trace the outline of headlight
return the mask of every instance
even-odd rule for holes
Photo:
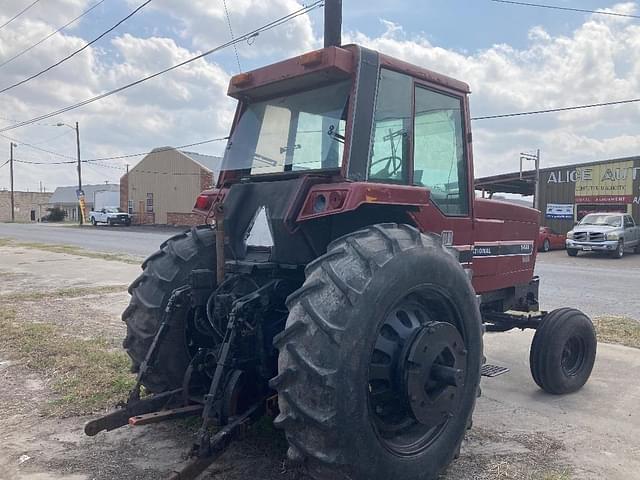
[[[573,239],[574,237],[574,233],[573,231],[569,231],[566,236],[567,239]]]
[[[611,232],[606,234],[606,240],[614,241],[619,239],[619,234],[615,232]]]

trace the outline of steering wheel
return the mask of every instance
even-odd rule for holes
[[[401,171],[403,162],[402,158],[395,155],[390,155],[392,156],[383,157],[372,162],[370,168],[371,176],[375,177],[390,178],[394,176]],[[376,165],[380,164],[386,162],[386,163],[382,169],[375,173],[372,171]]]

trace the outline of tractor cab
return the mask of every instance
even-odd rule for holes
[[[429,219],[431,232],[457,231],[459,241],[469,246],[473,211],[473,171],[466,84],[356,45],[342,47],[329,47],[250,72],[239,74],[231,79],[228,94],[239,101],[217,188],[201,195],[196,204],[196,211],[208,212],[214,203],[225,203],[227,223],[234,233],[229,238],[245,239],[260,210],[266,212],[272,239],[271,262],[305,264],[323,252],[330,241],[358,226],[381,222],[398,222],[420,225]],[[232,248],[234,256],[244,258],[247,249],[244,243],[236,240]]]
[[[432,200],[443,212],[453,215],[468,215],[470,211],[472,164],[466,97],[469,91],[466,84],[352,44],[343,48],[330,47],[232,78],[228,94],[240,101],[225,155],[221,183],[241,178],[278,175],[324,174],[355,182],[369,182],[422,187],[430,190]]]

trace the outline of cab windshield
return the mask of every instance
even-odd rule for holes
[[[582,225],[590,225],[607,226],[618,227],[622,226],[622,217],[618,215],[589,214],[582,219],[579,224]]]
[[[298,171],[339,168],[343,150],[348,101],[351,84],[349,80],[315,89],[246,105],[229,141],[222,170],[250,170],[251,175],[291,171]]]

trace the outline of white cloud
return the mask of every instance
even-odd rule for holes
[[[400,26],[384,21],[387,30],[381,37],[373,38],[359,31],[349,34],[354,41],[388,54],[465,81],[470,84],[473,94],[471,98],[472,116],[534,110],[633,98],[638,97],[640,82],[640,26],[628,19],[595,15],[568,36],[553,36],[538,25],[529,32],[529,46],[525,49],[516,49],[508,45],[498,45],[470,54],[463,54],[433,45],[424,37],[407,37]],[[517,169],[518,152],[541,147],[546,165],[585,161],[639,154],[640,138],[636,126],[640,119],[640,105],[633,105],[569,112],[555,115],[474,122],[474,144],[476,171],[479,176]],[[622,13],[633,13],[637,10],[634,2],[617,5],[613,10]]]
[[[222,0],[193,0],[186,2],[179,0],[158,0],[149,6],[172,17],[178,22],[178,30],[181,36],[188,41],[193,48],[199,50],[206,50],[230,41],[230,34]],[[287,56],[313,49],[319,45],[313,35],[311,21],[307,15],[302,15],[281,27],[261,34],[250,46],[242,43],[237,45],[240,57],[254,58],[275,53]],[[240,36],[302,8],[302,4],[295,0],[226,0],[234,36]],[[135,0],[129,0],[132,5]]]
[[[520,49],[504,44],[469,53],[450,50],[434,44],[422,36],[408,35],[398,24],[383,22],[387,32],[377,37],[359,31],[345,35],[345,42],[354,41],[470,83],[472,112],[475,116],[638,97],[640,72],[640,25],[628,19],[595,15],[574,31],[563,36],[550,33],[540,26],[530,29],[528,46]],[[177,145],[227,135],[235,102],[225,96],[229,76],[236,68],[226,69],[216,62],[225,56],[212,56],[127,91],[48,121],[80,122],[83,158],[141,151],[160,145]],[[156,0],[146,8],[171,24],[171,18],[179,35],[174,39],[157,36],[142,38],[133,34],[119,34],[34,81],[0,95],[0,125],[11,124],[13,119],[26,119],[96,95],[176,63],[230,39],[221,1],[197,0],[190,1]],[[474,145],[477,174],[481,175],[516,170],[520,151],[541,148],[544,166],[638,154],[640,142],[636,126],[640,119],[640,105],[617,107],[511,119],[474,122]],[[65,9],[42,2],[42,9],[2,30],[0,37],[0,59],[25,48],[88,7],[87,0],[61,0]],[[241,60],[261,64],[273,57],[282,58],[315,48],[320,44],[313,34],[311,19],[306,16],[259,37],[253,46],[239,45]],[[85,40],[67,31],[0,70],[0,88],[33,73],[84,44]],[[301,4],[294,0],[227,0],[236,36],[300,8]],[[16,187],[35,189],[41,179],[49,186],[76,183],[74,166],[36,167],[21,164],[16,167]],[[44,126],[31,126],[7,133],[29,143],[53,137],[61,130]],[[97,166],[86,168],[84,182],[119,179],[120,171]],[[75,143],[72,134],[41,146],[75,156]],[[20,146],[15,156],[26,160],[49,161],[55,158]],[[614,6],[615,12],[636,13],[634,1]],[[8,168],[0,168],[0,188],[8,184]],[[222,144],[197,148],[204,152],[219,152]],[[0,151],[8,150],[8,141],[0,140]],[[3,7],[0,18],[10,15]],[[126,160],[112,162],[121,167]],[[140,2],[130,0],[130,7]]]

